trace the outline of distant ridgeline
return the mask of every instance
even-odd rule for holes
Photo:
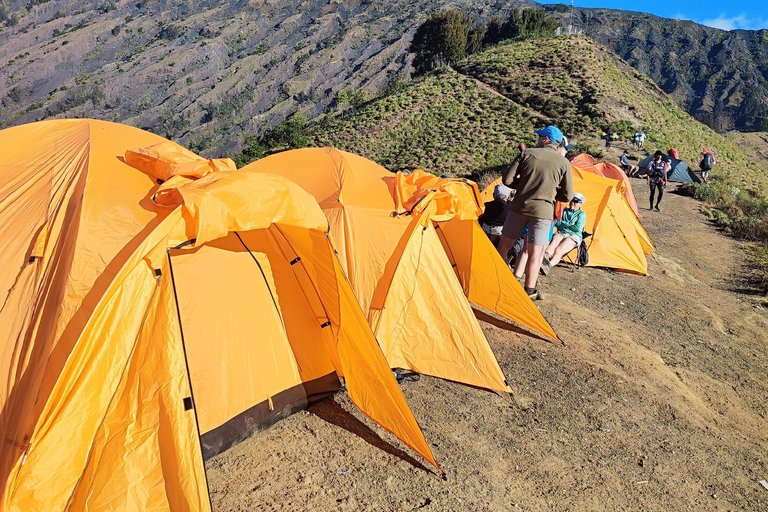
[[[603,9],[576,8],[572,18],[570,5],[557,4],[543,6],[551,15],[582,30],[584,34],[612,50],[636,69],[650,77],[685,110],[697,119],[718,131],[729,129],[768,131],[768,30],[738,30],[726,31],[705,26],[689,21],[663,18],[646,13]],[[637,9],[643,9],[642,4],[637,4]]]

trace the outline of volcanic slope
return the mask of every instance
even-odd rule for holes
[[[410,62],[407,49],[414,31],[433,11],[445,7],[450,1],[400,0],[388,2],[321,0],[243,0],[236,2],[205,0],[5,0],[0,3],[0,127],[59,117],[89,117],[125,123],[153,131],[208,156],[222,156],[241,142],[243,132],[260,133],[298,109],[311,119],[325,110],[341,91],[362,91],[372,97],[395,75],[407,74]],[[491,0],[462,0],[459,6],[479,18],[500,15],[521,2],[512,1],[500,8]]]
[[[682,157],[692,163],[697,162],[704,146],[718,154],[718,174],[730,182],[756,191],[766,190],[766,172],[727,137],[718,134],[683,111],[648,78],[636,71],[612,52],[584,37],[558,37],[532,40],[499,45],[472,56],[451,68],[445,67],[401,87],[388,95],[374,99],[355,112],[325,118],[312,131],[314,145],[328,145],[362,154],[394,170],[408,170],[418,167],[436,173],[463,175],[478,173],[509,163],[519,142],[530,144],[534,142],[533,128],[551,123],[559,126],[585,150],[598,154],[597,137],[609,124],[623,121],[629,129],[642,128],[649,137],[645,150],[677,148]]]

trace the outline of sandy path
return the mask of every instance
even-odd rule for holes
[[[395,439],[356,412],[344,393],[289,418],[207,462],[213,506],[216,511],[263,510],[425,510],[636,511],[768,510],[768,492],[757,483],[768,478],[768,319],[757,298],[741,291],[744,255],[739,243],[721,234],[699,213],[697,201],[667,192],[660,213],[643,211],[643,223],[659,249],[655,259],[649,258],[649,276],[643,277],[598,269],[557,268],[540,282],[547,299],[537,303],[566,344],[560,346],[532,339],[483,323],[483,328],[515,393],[506,397],[427,377],[401,386],[446,476],[445,481],[427,469]],[[647,188],[641,179],[633,182],[641,208],[647,204]]]

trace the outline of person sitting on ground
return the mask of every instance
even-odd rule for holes
[[[509,212],[509,202],[515,193],[508,187],[501,183],[495,186],[493,194],[493,200],[485,203],[485,209],[483,214],[477,219],[483,230],[488,236],[491,242],[496,246],[501,237],[504,223]]]
[[[700,173],[702,180],[705,184],[709,184],[709,176],[710,172],[716,163],[714,155],[705,148],[702,153],[703,157],[699,164],[701,172]]]
[[[656,189],[658,189],[658,199],[656,203],[655,210],[660,211],[659,205],[662,199],[664,189],[668,182],[669,161],[664,158],[664,154],[660,151],[656,151],[653,158],[649,163],[647,167],[647,179],[650,189],[650,206],[649,210],[654,209],[654,197]]]
[[[554,226],[557,228],[557,232],[555,232],[549,245],[545,251],[541,271],[544,275],[548,275],[550,269],[558,264],[564,256],[580,245],[582,241],[582,235],[586,221],[586,213],[581,208],[585,201],[585,197],[580,193],[575,193],[567,208],[563,210],[560,220],[555,220]]]
[[[630,177],[634,177],[639,170],[639,166],[633,165],[629,162],[628,157],[628,151],[624,149],[622,156],[620,157],[620,161],[622,168],[627,174]]]

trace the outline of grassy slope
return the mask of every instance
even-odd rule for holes
[[[314,144],[334,146],[369,157],[393,171],[421,168],[434,172],[448,172],[454,174],[465,174],[508,163],[515,154],[512,149],[520,141],[531,142],[533,126],[544,123],[543,118],[509,101],[481,83],[447,68],[409,84],[401,91],[370,102],[354,114],[348,112],[344,117],[328,118],[314,129],[312,136]]]
[[[412,82],[394,94],[370,101],[353,115],[329,117],[314,127],[312,137],[315,145],[331,145],[367,156],[394,170],[422,168],[435,173],[472,174],[508,163],[520,141],[529,144],[533,141],[532,129],[551,122],[563,127],[566,135],[571,135],[584,146],[596,145],[598,133],[611,121],[628,120],[636,127],[643,127],[650,139],[647,144],[649,149],[676,147],[683,157],[695,164],[704,146],[718,155],[718,166],[714,176],[723,181],[764,194],[768,187],[766,172],[750,159],[728,138],[716,133],[684,112],[653,83],[613,54],[588,39],[579,37],[560,37],[500,45],[473,56],[455,66],[456,70],[445,69]]]

